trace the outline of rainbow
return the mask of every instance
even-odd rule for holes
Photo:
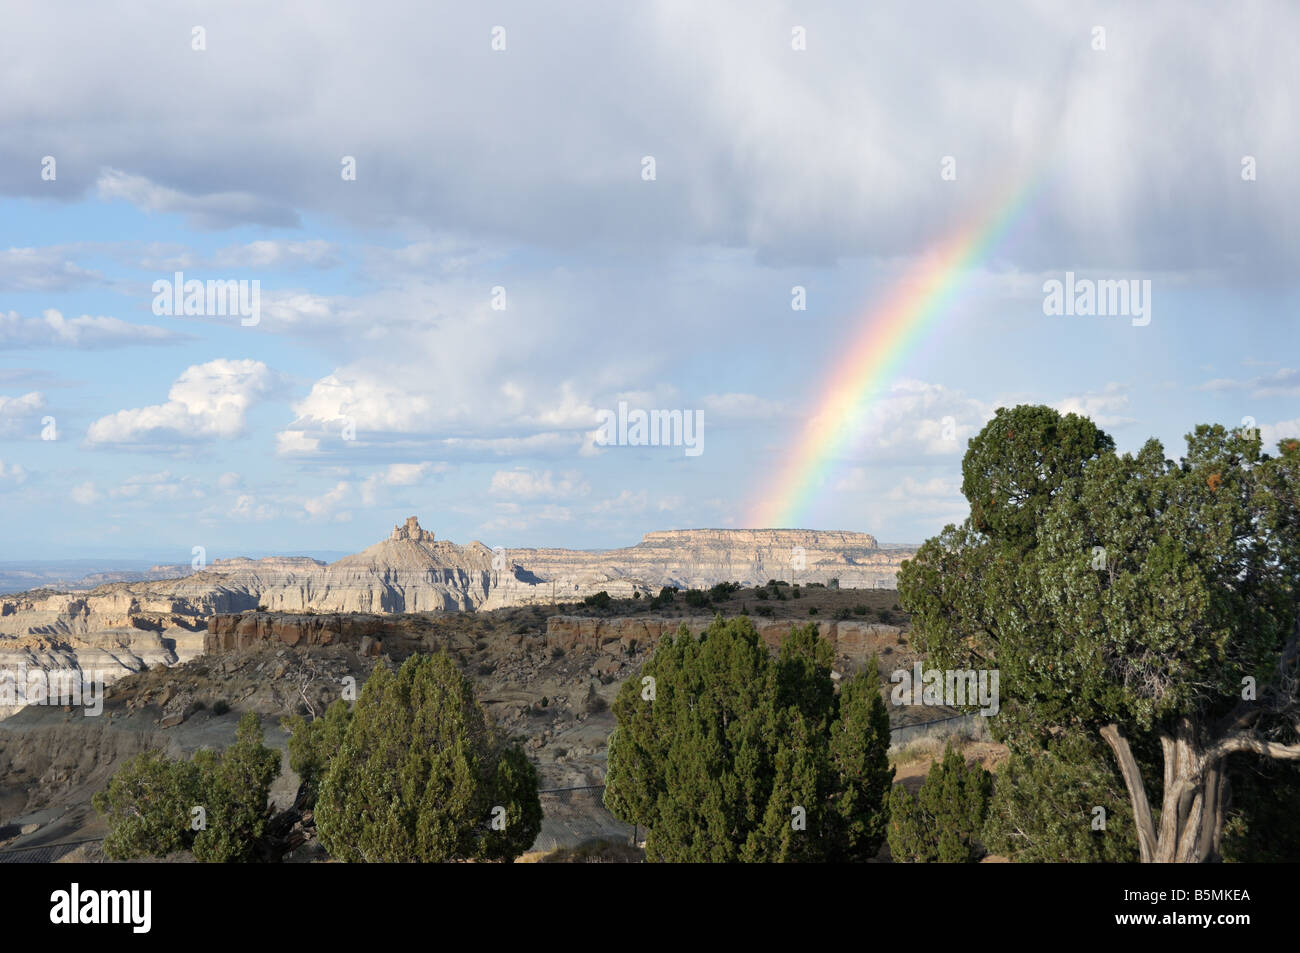
[[[893,287],[882,303],[866,312],[860,332],[845,350],[830,375],[805,429],[777,472],[776,477],[752,507],[749,525],[757,527],[796,527],[839,459],[871,402],[886,392],[915,348],[928,337],[974,267],[988,258],[1022,215],[1041,186],[1044,177],[1032,174],[1006,190],[998,201],[989,204],[990,211],[951,234],[931,250]]]

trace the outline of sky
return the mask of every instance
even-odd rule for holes
[[[1299,434],[1300,68],[1294,49],[1300,14],[1295,4],[811,3],[362,3],[138,2],[125,9],[14,0],[0,43],[0,561],[112,557],[188,563],[196,545],[209,557],[361,550],[413,513],[442,538],[506,546],[619,547],[657,529],[770,525],[872,532],[883,542],[918,543],[966,516],[959,470],[964,445],[1001,406],[1035,402],[1089,415],[1127,451],[1156,436],[1175,459],[1196,423],[1258,426],[1266,445]],[[1048,314],[1048,286],[1082,282],[1138,282],[1145,314]],[[695,445],[648,446],[601,430],[620,405],[702,421]],[[248,314],[167,314],[158,287],[183,281],[246,282]],[[945,291],[916,323],[889,305],[957,234],[977,239],[941,271]],[[894,318],[913,330],[868,374],[850,345]],[[838,373],[862,386],[826,400]]]

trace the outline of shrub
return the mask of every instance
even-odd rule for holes
[[[1011,755],[998,771],[982,838],[989,849],[1019,862],[1133,863],[1139,860],[1130,804],[1124,783],[1102,742],[1090,740],[1077,729],[1047,741],[1046,745],[1010,741]],[[1106,830],[1093,830],[1094,809],[1101,806],[1106,812]]]
[[[230,709],[229,704],[223,699],[218,699],[213,703],[212,708],[214,715],[221,716],[227,713]]]
[[[809,616],[818,615],[818,608],[814,606],[815,607],[809,607],[808,612]]]
[[[708,595],[710,600],[715,601],[723,601],[727,599],[741,588],[738,583],[728,582],[722,582],[713,586],[709,591]]]
[[[189,761],[173,761],[157,750],[149,750],[125,762],[113,776],[105,789],[96,793],[92,799],[93,806],[106,820],[108,831],[103,843],[104,854],[114,860],[162,856],[192,847],[194,832],[190,829],[192,808],[202,802],[198,767]]]
[[[208,825],[196,835],[193,847],[195,858],[203,862],[245,862],[251,860],[266,828],[270,786],[280,772],[281,756],[278,751],[265,746],[259,716],[249,711],[239,721],[235,743],[218,755],[206,750],[196,752],[195,761],[200,767]]]
[[[602,591],[587,597],[583,600],[585,605],[601,609],[607,609],[611,605],[612,599],[608,592]]]
[[[646,858],[653,861],[775,861],[866,860],[876,853],[885,836],[884,811],[893,770],[888,765],[889,724],[875,669],[846,682],[837,696],[831,676],[832,649],[812,625],[795,628],[774,659],[747,618],[724,620],[720,616],[698,640],[683,626],[676,637],[662,639],[641,672],[656,679],[655,699],[644,699],[641,678],[628,678],[613,705],[618,724],[610,739],[605,804],[618,818],[647,827]]]
[[[336,860],[379,862],[441,862],[460,859],[511,860],[528,849],[541,827],[536,771],[521,749],[499,733],[474,695],[473,686],[446,654],[412,655],[396,674],[377,666],[357,701],[343,741],[321,785],[315,817],[322,844]]]
[[[769,596],[768,590],[764,588],[756,589],[755,596],[760,600],[767,600]]]
[[[701,590],[689,589],[684,593],[684,600],[687,606],[696,608],[708,606],[710,602],[709,595]]]
[[[933,764],[915,799],[900,784],[891,790],[889,806],[888,841],[892,858],[897,862],[927,862],[964,863],[976,860],[976,839],[980,836],[992,789],[992,776],[978,764],[967,767],[961,754],[950,743],[942,760]]]
[[[239,722],[235,741],[221,753],[200,749],[191,760],[170,760],[159,751],[147,751],[125,763],[105,789],[95,794],[91,803],[107,822],[104,853],[114,860],[164,856],[175,851],[192,849],[197,860],[207,862],[251,861],[265,832],[270,786],[280,769],[280,753],[264,746],[259,717],[250,711]],[[195,808],[203,808],[203,824],[195,831]]]
[[[329,760],[341,746],[353,711],[348,703],[339,698],[327,708],[322,716],[309,721],[300,716],[283,719],[282,726],[289,734],[288,748],[291,768],[300,777],[300,799],[305,806],[312,807],[316,802],[320,783],[329,765]]]

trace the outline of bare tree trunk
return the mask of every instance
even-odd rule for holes
[[[1162,733],[1160,737],[1163,754],[1164,779],[1162,803],[1157,827],[1139,767],[1121,727],[1111,724],[1102,729],[1101,734],[1115,755],[1129,794],[1137,832],[1140,858],[1143,863],[1202,862],[1217,856],[1222,827],[1223,798],[1222,759],[1210,764],[1196,740],[1196,728],[1190,720],[1182,719],[1172,733]]]
[[[1111,748],[1119,765],[1127,789],[1129,793],[1138,841],[1141,863],[1153,862],[1156,849],[1156,838],[1150,806],[1140,771],[1123,730],[1116,724],[1109,724],[1102,728],[1100,734]]]
[[[1294,628],[1278,659],[1276,680],[1269,699],[1245,698],[1217,724],[1203,727],[1183,716],[1171,731],[1160,732],[1164,766],[1164,785],[1158,831],[1140,771],[1122,727],[1112,722],[1099,732],[1114,753],[1130,797],[1142,862],[1201,862],[1221,860],[1220,847],[1228,791],[1227,758],[1234,753],[1249,753],[1276,760],[1300,760],[1300,743],[1286,744],[1256,733],[1254,727],[1265,710],[1289,720],[1295,733],[1300,736],[1300,608],[1298,604]]]

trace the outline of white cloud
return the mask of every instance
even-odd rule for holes
[[[549,432],[535,434],[525,437],[471,438],[448,438],[440,442],[447,449],[475,454],[486,453],[498,456],[559,455],[568,452],[574,452],[580,447],[584,438],[583,434]]]
[[[153,42],[135,19],[89,9],[75,38],[47,4],[13,10],[6,25],[26,42],[7,51],[13,75],[3,167],[17,192],[24,143],[38,141],[61,160],[58,182],[27,184],[66,195],[93,185],[95,160],[113,166],[99,176],[100,191],[150,210],[180,212],[211,228],[239,222],[296,224],[289,206],[357,225],[399,222],[436,245],[443,233],[504,235],[511,242],[655,249],[673,243],[754,248],[768,259],[816,260],[895,249],[904,255],[1046,167],[1054,186],[1033,196],[1034,217],[1053,226],[1003,251],[1008,257],[1041,259],[1103,248],[1137,267],[1178,256],[1265,258],[1278,270],[1294,260],[1297,238],[1275,210],[1295,206],[1300,193],[1292,176],[1267,177],[1268,158],[1296,154],[1297,107],[1289,91],[1297,11],[1282,4],[1242,13],[1232,31],[1207,30],[1172,0],[1123,8],[1110,31],[1123,45],[1103,54],[1090,50],[1086,28],[1039,2],[995,6],[940,3],[923,29],[906,5],[768,5],[771,16],[754,17],[745,3],[651,0],[635,18],[610,9],[582,18],[537,16],[527,5],[508,4],[528,41],[495,58],[464,39],[483,27],[476,9],[395,3],[402,30],[378,30],[367,7],[323,0],[314,6],[323,27],[303,31],[288,9],[249,19],[238,6],[219,9],[205,26],[247,56],[239,71],[204,68],[221,53]],[[1224,171],[1239,159],[1206,143],[1237,143],[1260,157],[1260,183],[1246,186]],[[944,150],[958,152],[959,180],[946,189],[934,186]],[[1179,120],[1153,125],[1150,116],[1181,117],[1184,103],[1195,101],[1214,128]],[[340,181],[338,159],[356,142],[358,181]],[[638,159],[649,150],[660,160],[657,182],[640,182]],[[796,22],[808,28],[809,50],[791,52],[789,27]],[[1165,169],[1171,188],[1151,189],[1140,169]],[[425,108],[429,88],[458,91],[435,110]],[[845,37],[885,38],[866,56]],[[1267,201],[1242,202],[1242,188],[1271,189]],[[166,170],[167,184],[118,170]],[[162,0],[146,0],[142,18],[165,12]],[[572,46],[586,51],[580,59],[559,55]],[[994,45],[970,42],[976,35],[999,37]],[[1217,225],[1223,242],[1201,239]],[[161,76],[184,83],[183,98]],[[186,134],[151,135],[160,126]]]
[[[939,500],[959,504],[964,500],[960,487],[960,480],[941,477],[936,477],[922,481],[906,475],[900,484],[896,485],[888,491],[887,498],[896,501],[912,503],[921,500]]]
[[[101,499],[101,495],[97,489],[94,481],[86,481],[72,488],[70,495],[73,501],[81,505],[89,505],[94,503]]]
[[[314,454],[319,448],[320,442],[319,438],[309,437],[304,430],[287,430],[276,433],[276,453],[285,456]]]
[[[1283,368],[1266,377],[1258,378],[1251,382],[1254,389],[1252,397],[1260,398],[1277,397],[1291,397],[1300,396],[1300,371],[1289,368]]]
[[[1263,449],[1267,452],[1275,454],[1278,442],[1284,439],[1295,439],[1300,438],[1300,418],[1290,419],[1272,424],[1261,424],[1259,429]]]
[[[15,312],[0,315],[0,350],[28,347],[64,347],[88,349],[147,344],[164,344],[183,340],[187,337],[170,330],[149,325],[132,324],[113,317],[84,315],[67,319],[57,310],[49,309],[39,318],[24,318]]]
[[[0,435],[7,436],[16,435],[28,425],[27,421],[45,408],[44,395],[38,391],[32,391],[17,397],[0,396]]]
[[[336,255],[337,250],[332,243],[322,240],[291,241],[259,240],[247,244],[230,246],[216,251],[213,260],[214,265],[221,267],[242,268],[287,268],[303,266],[318,268],[333,268],[338,262]]]
[[[14,464],[6,465],[3,460],[0,460],[0,481],[11,481],[16,484],[20,484],[24,483],[28,475],[26,470],[19,464]]]
[[[411,486],[419,483],[436,473],[445,472],[449,467],[444,463],[423,462],[419,463],[391,463],[385,470],[372,474],[363,481],[360,488],[362,502],[366,505],[374,505],[377,500],[379,487],[388,486]]]
[[[241,494],[236,499],[234,504],[227,513],[227,517],[241,521],[265,521],[276,517],[278,513],[275,507],[265,504],[258,503],[255,497],[250,494]]]
[[[855,461],[864,457],[874,461],[920,460],[937,456],[950,456],[959,460],[969,440],[993,414],[988,405],[943,385],[912,379],[896,381],[889,392],[870,404],[848,445],[856,448]]]
[[[866,467],[853,467],[837,479],[833,486],[834,490],[838,492],[858,492],[866,489],[868,484],[868,473]]]
[[[293,227],[299,225],[298,214],[287,206],[249,192],[233,191],[193,195],[155,183],[146,177],[108,168],[101,173],[96,184],[99,197],[104,201],[124,200],[146,212],[176,213],[185,215],[190,225],[200,229],[221,229],[247,224]]]
[[[339,512],[338,508],[351,492],[351,484],[346,481],[340,481],[332,489],[318,497],[308,499],[302,504],[309,517],[316,519],[327,519],[337,521],[346,521],[351,518],[351,514],[347,512]]]
[[[33,391],[18,397],[8,397],[0,394],[0,418],[7,417],[18,417],[27,416],[36,412],[44,407],[44,398],[40,392]]]
[[[218,485],[223,489],[229,490],[239,487],[242,483],[242,477],[239,473],[231,471],[222,474],[218,480]]]
[[[107,494],[113,498],[136,499],[148,501],[172,501],[182,499],[200,499],[206,496],[198,480],[191,476],[173,474],[169,471],[165,470],[160,472],[134,475],[126,478],[120,485],[110,490]]]
[[[615,497],[601,501],[592,508],[594,513],[614,513],[623,514],[644,512],[648,504],[648,493],[644,490],[636,492],[624,489]],[[661,511],[665,509],[662,502],[659,507]]]
[[[235,437],[242,433],[249,408],[272,391],[275,385],[275,376],[263,362],[252,360],[217,359],[187,368],[175,381],[164,404],[122,410],[93,422],[87,431],[87,441],[92,445],[114,444],[150,448],[172,443]]]
[[[100,273],[82,268],[66,257],[69,250],[66,246],[52,246],[41,248],[11,248],[0,251],[0,289],[19,292],[60,292],[73,290],[104,282]]]
[[[1241,389],[1246,385],[1243,382],[1227,378],[1216,378],[1202,384],[1197,389],[1204,391],[1219,392]]]
[[[1073,413],[1088,417],[1099,427],[1105,429],[1122,427],[1136,422],[1135,418],[1122,413],[1128,409],[1129,398],[1122,386],[1112,381],[1102,390],[1067,397],[1057,402],[1054,406],[1061,414]]]
[[[490,487],[491,492],[503,495],[527,498],[546,497],[550,498],[580,496],[590,492],[590,487],[577,471],[569,471],[556,476],[551,471],[539,472],[523,468],[494,472]]]
[[[1300,396],[1300,371],[1292,368],[1281,368],[1268,375],[1255,377],[1248,380],[1239,380],[1227,378],[1213,379],[1200,385],[1199,390],[1215,392],[1250,389],[1252,398],[1291,397]]]

